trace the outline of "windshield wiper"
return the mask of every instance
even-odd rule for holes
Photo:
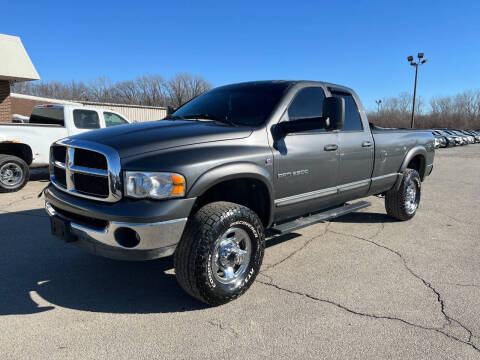
[[[238,127],[238,124],[235,123],[228,119],[228,117],[219,117],[211,114],[205,113],[200,113],[198,114],[194,114],[184,115],[183,118],[186,119],[203,119],[216,121],[228,124],[235,127]]]
[[[166,117],[163,119],[168,120],[184,120],[184,117],[183,116],[173,115],[175,116],[170,115]]]

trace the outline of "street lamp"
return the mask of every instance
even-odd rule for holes
[[[377,123],[379,119],[379,114],[380,104],[383,102],[381,101],[383,100],[379,99],[375,101],[377,105]]]
[[[418,68],[421,64],[422,65],[428,61],[427,59],[423,59],[424,57],[424,53],[419,53],[417,54],[418,60],[417,62],[414,61],[414,57],[412,56],[408,56],[407,60],[409,61],[411,66],[415,66],[415,74],[414,91],[412,108],[411,123],[411,128],[414,128],[414,116],[415,108],[416,92],[417,82],[418,72]]]

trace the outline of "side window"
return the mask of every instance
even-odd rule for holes
[[[325,97],[324,90],[320,87],[309,87],[301,90],[297,93],[293,101],[290,105],[288,109],[288,115],[290,122],[298,119],[316,117],[322,117],[322,111],[323,101]]]
[[[73,111],[74,124],[76,128],[81,129],[96,129],[100,128],[100,125],[98,113],[96,111],[88,110],[83,110],[77,109]]]
[[[344,126],[340,131],[362,131],[363,127],[359,111],[354,99],[351,94],[342,93],[338,93],[332,92],[332,96],[339,98],[343,98],[345,101],[345,121]]]
[[[119,125],[128,124],[128,122],[123,118],[116,114],[108,112],[104,112],[104,116],[105,122],[106,127],[109,127]]]

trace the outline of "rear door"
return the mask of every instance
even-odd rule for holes
[[[323,129],[289,134],[277,140],[273,153],[274,157],[275,187],[276,197],[275,204],[277,217],[282,218],[300,215],[324,207],[325,204],[329,204],[337,198],[336,182],[338,171],[338,134],[334,132],[328,132]],[[300,89],[295,96],[280,121],[294,121],[305,118],[322,116],[322,109],[325,93],[323,88],[311,86]]]
[[[332,90],[332,96],[345,99],[345,121],[344,126],[339,132],[339,166],[338,181],[340,197],[345,201],[367,195],[372,174],[374,158],[374,142],[368,124],[364,124],[356,101],[353,95],[347,92]]]

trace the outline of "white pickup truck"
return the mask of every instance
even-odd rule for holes
[[[106,109],[91,108],[80,105],[55,105],[47,104],[34,107],[28,123],[0,123],[0,192],[12,192],[20,190],[29,180],[29,167],[46,167],[49,163],[49,150],[52,143],[60,139],[90,130],[126,124],[130,123],[123,116],[113,111]]]

